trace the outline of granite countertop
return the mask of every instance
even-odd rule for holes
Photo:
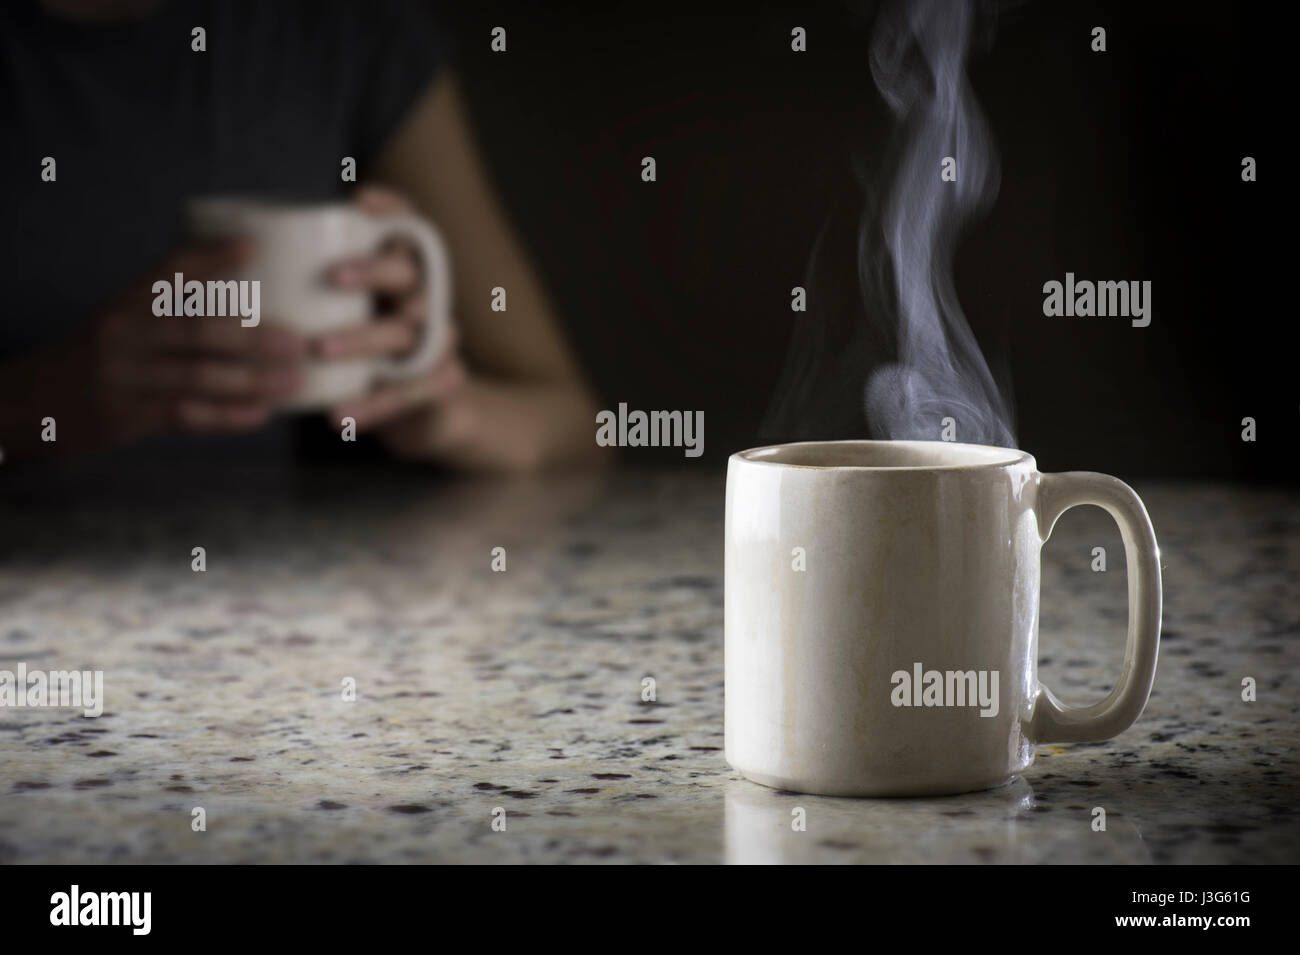
[[[851,800],[778,793],[740,779],[723,761],[722,594],[722,474],[689,472],[480,484],[436,482],[425,476],[251,485],[214,476],[206,493],[176,477],[170,495],[47,488],[0,499],[0,668],[103,669],[107,704],[99,719],[57,709],[0,709],[0,862],[1110,862],[1251,863],[1300,861],[1300,507],[1287,492],[1137,483],[1158,530],[1165,573],[1165,628],[1154,694],[1140,723],[1110,743],[1044,747],[1024,777],[997,791],[941,799]],[[1045,550],[1040,676],[1070,703],[1101,697],[1117,673],[1125,626],[1124,556],[1117,531],[1102,513],[1086,507],[1066,515]],[[191,547],[206,547],[207,572],[191,571]],[[1107,548],[1107,572],[1091,571],[1094,546]],[[1091,831],[1092,807],[1107,809],[1107,831]],[[1244,676],[1258,681],[1258,701],[1241,701]],[[492,572],[492,548],[506,548],[506,572]],[[642,703],[642,678],[655,679],[657,702]],[[807,832],[791,830],[793,807],[805,808]],[[356,702],[341,699],[344,678],[356,680]],[[194,808],[205,809],[206,831],[191,830]],[[505,832],[491,827],[495,809],[505,809]]]

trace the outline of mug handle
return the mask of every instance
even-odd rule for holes
[[[425,328],[414,350],[409,355],[382,360],[378,366],[379,376],[388,379],[409,377],[430,368],[442,355],[451,330],[450,319],[452,295],[450,263],[446,247],[437,230],[420,216],[405,211],[372,217],[372,222],[380,240],[401,236],[415,245],[419,253],[428,300]]]
[[[1159,552],[1152,524],[1142,500],[1128,485],[1113,477],[1091,472],[1040,473],[1037,510],[1042,544],[1046,542],[1062,512],[1079,505],[1092,504],[1104,508],[1118,524],[1125,548],[1129,607],[1127,641],[1121,677],[1107,698],[1086,707],[1064,706],[1046,686],[1040,685],[1026,736],[1035,743],[1100,741],[1114,737],[1132,725],[1143,711],[1151,690],[1156,668],[1161,620],[1162,592]]]

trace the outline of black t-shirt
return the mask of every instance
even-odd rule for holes
[[[37,346],[84,321],[163,258],[182,239],[181,210],[187,197],[208,194],[245,194],[311,200],[338,198],[349,187],[340,176],[342,158],[355,157],[363,183],[369,161],[391,135],[445,62],[447,45],[422,3],[406,0],[167,0],[145,16],[100,22],[76,22],[49,12],[35,0],[5,0],[0,7],[0,250],[6,280],[0,306],[0,358]],[[42,182],[42,161],[55,158],[57,181]],[[195,27],[205,29],[205,52],[192,49]],[[249,444],[267,446],[266,436]]]

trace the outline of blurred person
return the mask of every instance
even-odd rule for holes
[[[65,457],[131,445],[183,454],[287,456],[307,436],[336,456],[356,453],[331,426],[347,415],[388,455],[480,471],[529,471],[595,463],[594,399],[563,337],[553,308],[492,188],[476,148],[442,34],[421,3],[397,1],[276,0],[11,0],[0,7],[0,188],[4,193],[4,310],[0,317],[0,446],[7,462]],[[152,283],[181,271],[187,279],[225,278],[251,254],[247,243],[186,245],[179,215],[187,198],[219,194],[326,201],[345,195],[376,214],[406,206],[437,224],[453,260],[455,346],[434,368],[410,380],[385,383],[309,422],[273,412],[299,386],[301,361],[402,355],[415,345],[427,303],[418,258],[400,243],[334,266],[327,278],[339,288],[373,292],[378,318],[358,328],[308,338],[268,323],[245,327],[230,319],[160,318],[151,313]],[[360,190],[340,180],[340,161],[355,156]],[[509,312],[492,312],[490,289],[508,288]],[[57,442],[41,442],[41,420],[57,421]],[[44,156],[57,162],[54,182],[41,180]],[[205,30],[205,50],[192,50],[193,28]]]

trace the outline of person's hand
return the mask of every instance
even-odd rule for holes
[[[380,382],[371,392],[330,409],[329,418],[336,426],[345,416],[354,419],[358,431],[373,431],[390,451],[400,458],[434,460],[467,469],[494,471],[531,471],[594,457],[594,412],[588,394],[573,380],[528,380],[493,378],[471,372],[461,353],[453,326],[446,350],[431,368],[404,380]],[[377,302],[376,320],[357,327],[329,333],[314,340],[313,352],[323,360],[402,356],[415,347],[424,332],[429,301],[416,248],[396,239],[372,255],[339,263],[330,270],[329,280],[341,289],[371,291]],[[359,191],[358,205],[376,216],[413,209],[403,197],[387,189],[368,187]]]
[[[393,239],[371,255],[336,263],[327,274],[330,282],[341,290],[367,290],[376,298],[376,321],[322,335],[313,342],[313,351],[322,360],[399,357],[411,351],[425,332],[429,299],[416,249],[406,240]],[[431,368],[406,379],[379,383],[370,393],[347,401],[329,412],[333,423],[350,416],[360,431],[374,430],[398,456],[414,457],[423,456],[407,441],[402,440],[399,422],[417,412],[444,408],[468,380],[453,326],[444,353]],[[356,202],[366,212],[379,216],[413,209],[398,193],[370,185],[359,190]],[[447,415],[438,416],[445,425]]]
[[[266,423],[276,402],[294,393],[302,385],[298,364],[306,352],[306,342],[294,332],[266,325],[243,327],[238,317],[154,316],[152,282],[182,272],[187,280],[228,279],[252,252],[246,242],[179,250],[98,315],[62,341],[42,351],[19,358],[0,371],[0,442],[12,453],[38,453],[40,422],[45,415],[56,418],[58,441],[48,446],[50,453],[67,453],[120,445],[146,436],[168,432],[236,432],[257,429]]]

